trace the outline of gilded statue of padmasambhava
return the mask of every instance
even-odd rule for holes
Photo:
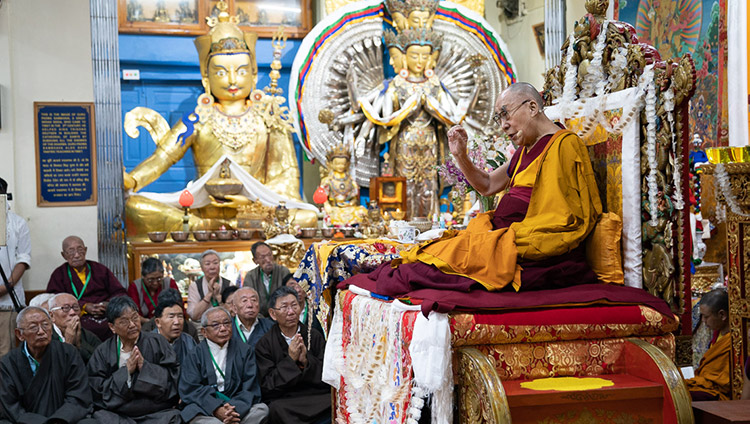
[[[256,34],[242,32],[225,11],[227,6],[221,1],[222,13],[208,25],[214,26],[209,33],[195,39],[205,93],[200,96],[194,114],[185,117],[169,131],[160,114],[146,108],[136,108],[125,116],[125,128],[133,130],[138,124],[148,128],[157,145],[155,152],[124,176],[124,188],[137,192],[155,180],[180,159],[191,148],[199,177],[204,175],[224,154],[272,191],[293,200],[299,200],[299,170],[291,135],[292,128],[286,116],[286,109],[279,106],[284,102],[283,97],[268,95],[254,88],[257,81],[257,66],[255,58]],[[155,230],[170,231],[181,227],[183,212],[179,209],[139,195],[130,195],[126,202],[126,215],[129,234],[141,234]],[[191,210],[190,227],[212,229],[224,225],[237,228],[237,208],[252,203],[247,197],[238,194],[227,196],[227,202],[220,202],[213,198],[210,205]],[[315,226],[318,220],[313,211],[296,209],[291,211],[294,223],[303,226]]]
[[[327,175],[321,179],[321,187],[327,192],[327,199],[324,204],[324,208],[333,226],[348,226],[362,223],[367,213],[367,209],[359,204],[359,187],[349,173],[350,161],[350,152],[345,145],[339,144],[328,153],[327,160],[329,171]]]

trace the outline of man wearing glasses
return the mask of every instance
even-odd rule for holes
[[[118,296],[110,300],[106,312],[109,328],[115,336],[102,343],[95,351],[88,364],[89,377],[94,403],[94,416],[99,422],[114,423],[181,423],[179,411],[176,407],[179,401],[177,386],[179,375],[179,366],[175,352],[163,336],[150,332],[142,332],[140,316],[132,299],[126,296]]]
[[[69,236],[63,240],[61,254],[66,262],[53,271],[48,282],[47,293],[67,293],[75,296],[81,308],[82,313],[81,322],[82,326],[98,336],[102,341],[112,336],[105,315],[108,301],[113,297],[127,294],[123,286],[109,269],[100,263],[86,259],[87,248],[82,239],[76,236]]]
[[[325,342],[322,334],[313,328],[308,338],[308,329],[299,323],[300,303],[296,291],[284,285],[272,293],[269,300],[269,312],[276,323],[257,343],[255,349],[263,401],[269,405],[269,423],[304,423],[317,424],[330,422],[331,404],[330,387],[321,381]]]
[[[17,321],[16,335],[22,344],[0,360],[0,418],[11,422],[22,423],[96,423],[94,419],[86,418],[90,413],[92,400],[86,368],[76,350],[70,345],[52,338],[52,323],[46,310],[39,307],[27,307],[18,314]]]
[[[253,256],[253,260],[258,266],[246,273],[241,286],[255,289],[259,296],[260,310],[260,314],[265,317],[269,317],[268,306],[269,297],[274,291],[283,285],[283,280],[291,272],[284,266],[276,263],[271,249],[269,245],[263,242],[257,242],[251,246],[251,251]]]
[[[395,287],[398,292],[417,279],[434,282],[446,288],[468,291],[473,284],[479,283],[489,290],[500,290],[511,284],[515,290],[536,290],[597,282],[596,277],[586,262],[584,241],[603,211],[587,148],[577,135],[557,125],[544,114],[542,97],[534,87],[527,83],[515,83],[503,91],[495,106],[495,121],[518,148],[512,159],[491,173],[479,168],[470,161],[467,149],[468,135],[461,126],[455,126],[448,131],[449,148],[469,183],[482,195],[490,195],[505,191],[495,211],[481,214],[470,222],[469,227],[454,236],[411,251],[396,272],[388,272],[391,264],[386,264],[372,273],[379,287]],[[392,292],[380,294],[393,295],[404,294]]]
[[[260,390],[256,374],[257,370],[255,354],[249,346],[232,336],[233,321],[228,311],[221,307],[212,307],[202,315],[202,331],[205,338],[191,354],[183,361],[179,386],[179,391],[185,406],[182,412],[182,418],[187,423],[196,424],[231,423],[254,424],[260,423],[266,416],[268,412],[267,406],[261,402]]]
[[[76,299],[72,295],[65,293],[60,293],[52,297],[48,302],[50,314],[52,318],[53,328],[53,337],[61,342],[70,344],[78,350],[84,363],[88,363],[94,351],[101,341],[98,337],[89,331],[81,327],[80,314],[80,307]]]

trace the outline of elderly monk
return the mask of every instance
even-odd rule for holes
[[[601,203],[587,149],[579,137],[553,123],[543,112],[541,95],[528,83],[515,83],[503,91],[495,106],[494,120],[519,148],[509,162],[491,172],[478,168],[470,161],[467,151],[467,133],[461,126],[454,126],[448,133],[450,150],[468,181],[480,194],[489,195],[506,190],[495,211],[479,215],[469,223],[467,230],[456,233],[449,232],[440,240],[416,247],[402,254],[405,258],[393,261],[394,269],[386,263],[369,276],[378,282],[381,294],[401,294],[412,290],[409,281],[420,280],[427,282],[422,286],[468,291],[477,282],[489,290],[498,290],[511,286],[516,290],[530,290],[565,287],[570,285],[597,282],[595,275],[586,262],[583,242],[594,226],[602,210]]]
[[[200,322],[202,316],[205,311],[211,307],[220,306],[222,290],[231,285],[230,281],[220,276],[221,266],[219,255],[216,251],[210,249],[205,251],[201,254],[200,261],[201,269],[204,275],[196,281],[190,284],[188,289],[187,310],[189,316],[195,322]]]
[[[185,322],[184,311],[181,298],[172,296],[160,296],[159,302],[154,312],[155,332],[162,335],[170,344],[176,353],[178,361],[180,365],[190,352],[196,347],[196,341],[189,335],[183,332]],[[177,291],[174,289],[167,289],[166,291]]]
[[[730,360],[732,352],[731,345],[731,337],[729,333],[728,294],[724,289],[715,289],[702,296],[699,306],[702,323],[715,333],[708,349],[703,356],[693,378],[685,380],[693,401],[724,400],[731,399],[731,390]]]
[[[268,301],[270,294],[283,285],[282,281],[291,272],[284,266],[276,263],[271,249],[269,245],[263,242],[256,242],[251,247],[253,260],[258,266],[246,273],[242,286],[253,288],[259,294],[260,312],[263,316],[268,317]]]
[[[260,390],[256,376],[257,368],[254,352],[250,347],[232,337],[232,319],[227,310],[220,307],[212,307],[202,316],[202,329],[205,339],[183,363],[179,388],[180,394],[185,405],[182,414],[184,421],[194,424],[231,423],[254,424],[259,423],[266,417],[268,410],[267,406],[260,402]]]
[[[128,287],[128,294],[135,302],[138,307],[138,311],[141,316],[142,325],[154,317],[154,311],[157,305],[158,296],[163,290],[171,288],[178,289],[176,282],[170,277],[165,275],[164,269],[161,261],[156,258],[146,258],[141,265],[141,278],[134,281]]]
[[[22,423],[96,423],[96,420],[84,418],[91,412],[92,398],[85,366],[75,348],[52,338],[52,323],[46,310],[38,307],[27,307],[17,315],[16,337],[23,343],[0,360],[0,402],[2,406],[0,417],[11,422]]]
[[[329,416],[331,411],[331,402],[330,387],[321,381],[325,342],[321,333],[313,328],[309,337],[307,328],[299,324],[300,307],[297,293],[291,287],[281,287],[272,293],[269,302],[269,312],[276,323],[258,342],[255,347],[263,399],[269,406],[269,424],[298,423],[317,423]]]
[[[176,354],[164,337],[150,332],[141,332],[140,316],[132,299],[126,296],[112,298],[107,307],[107,317],[110,329],[116,335],[103,343],[97,348],[88,364],[88,368],[95,408],[94,417],[101,422],[114,423],[180,423],[180,414],[176,407],[179,401],[177,386],[179,371]]]
[[[113,297],[127,294],[125,289],[110,270],[98,262],[86,260],[87,248],[82,239],[76,236],[69,236],[63,240],[61,254],[66,262],[53,271],[50,277],[46,291],[52,293],[70,293],[77,299],[83,313],[81,320],[82,326],[104,340],[111,336],[105,315],[108,301]]]
[[[259,310],[260,310],[258,293],[255,289],[248,287],[244,287],[237,290],[232,297],[232,304],[235,311],[235,315],[232,328],[232,337],[246,344],[253,350],[257,342],[275,323],[271,320],[263,317],[259,317]]]
[[[54,335],[52,336],[62,342],[70,344],[78,350],[84,363],[88,362],[96,348],[101,344],[101,340],[95,335],[81,326],[80,315],[80,307],[76,299],[72,295],[65,293],[55,294],[48,302],[49,309],[52,319]]]

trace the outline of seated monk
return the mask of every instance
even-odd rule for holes
[[[86,369],[76,349],[69,344],[52,339],[52,323],[46,310],[34,306],[23,309],[17,316],[16,336],[21,341],[21,345],[11,351],[0,360],[0,414],[1,422],[28,423],[96,423],[97,421],[87,417],[91,411],[92,398]]]
[[[597,282],[596,277],[586,262],[583,242],[594,226],[603,210],[587,149],[580,138],[551,121],[542,110],[543,101],[538,91],[528,83],[515,83],[503,91],[495,106],[494,120],[519,148],[506,164],[489,173],[472,164],[467,152],[468,135],[462,127],[454,126],[448,133],[450,151],[469,182],[480,194],[489,195],[505,190],[496,210],[479,216],[470,222],[466,232],[447,231],[440,240],[421,245],[402,253],[403,257],[378,268],[371,276],[377,283],[381,294],[400,294],[411,291],[410,280],[417,275],[434,282],[427,288],[447,288],[466,291],[477,282],[489,290],[500,290],[511,284],[516,291],[565,287],[570,285]]]
[[[78,350],[84,363],[88,362],[96,348],[101,344],[101,340],[93,333],[81,327],[80,314],[80,307],[76,299],[72,295],[65,293],[60,293],[51,298],[48,302],[50,314],[52,318],[54,337],[64,343],[70,344]]]
[[[112,299],[107,306],[107,317],[110,329],[116,336],[107,340],[97,348],[88,364],[88,369],[94,404],[94,418],[101,422],[114,423],[181,423],[180,414],[176,407],[179,401],[177,386],[179,375],[179,366],[175,352],[163,337],[154,333],[141,331],[140,317],[132,299],[127,296],[120,296]]]
[[[173,296],[159,296],[159,302],[154,312],[155,332],[163,336],[170,344],[174,350],[177,356],[178,363],[182,364],[184,359],[190,354],[197,344],[194,339],[183,331],[185,323],[185,313],[183,307],[183,303],[178,291],[170,288],[161,293],[176,292]]]
[[[178,289],[176,282],[170,277],[165,275],[162,263],[158,258],[146,258],[141,265],[141,278],[134,281],[128,286],[128,294],[135,302],[138,307],[138,311],[141,316],[141,323],[145,323],[154,317],[154,311],[156,307],[159,294],[164,290],[169,288]]]
[[[227,423],[258,424],[267,416],[268,408],[261,400],[260,390],[257,377],[257,366],[253,349],[232,336],[233,322],[227,310],[221,307],[212,307],[202,317],[202,331],[205,338],[192,354],[188,356],[182,366],[179,390],[185,406],[182,412],[182,417],[185,422],[193,424],[216,424]]]
[[[298,423],[296,424],[330,422],[331,406],[330,387],[322,382],[322,371],[325,342],[322,334],[313,328],[309,338],[307,328],[299,323],[300,306],[297,294],[292,288],[284,286],[273,292],[269,300],[269,312],[276,323],[256,344],[255,350],[263,401],[269,405],[268,423],[275,424]]]
[[[109,269],[100,263],[93,261],[86,260],[87,248],[82,240],[76,236],[69,236],[64,239],[61,253],[66,262],[53,271],[50,277],[46,291],[50,293],[68,293],[76,297],[82,311],[81,323],[84,328],[97,335],[101,340],[105,340],[111,336],[105,315],[108,302],[113,297],[127,294],[126,290]]]
[[[728,298],[727,292],[723,289],[715,289],[702,296],[699,307],[703,324],[713,331],[714,335],[709,348],[704,354],[694,377],[685,381],[688,387],[693,401],[724,400],[731,400],[731,388],[730,361],[732,352],[729,331]]]

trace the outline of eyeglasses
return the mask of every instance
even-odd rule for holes
[[[81,254],[85,254],[87,250],[88,249],[84,246],[85,247],[71,248],[64,250],[65,254],[69,256],[72,256],[76,254],[76,253]]]
[[[152,283],[159,282],[164,278],[162,274],[161,276],[155,277],[144,277],[143,280],[148,283]]]
[[[135,314],[130,317],[120,317],[115,320],[114,324],[122,327],[126,327],[131,323],[132,323],[136,325],[140,322],[140,316],[137,314]]]
[[[493,121],[499,125],[508,120],[512,114],[516,112],[520,107],[527,103],[531,101],[531,99],[527,99],[517,106],[510,111],[507,110],[505,106],[501,107],[499,112],[493,115]]]
[[[76,312],[80,312],[81,308],[78,304],[70,304],[72,305],[67,305],[57,306],[50,309],[50,311],[62,310],[65,313],[69,313],[72,309]]]
[[[220,329],[222,327],[231,328],[232,323],[228,320],[225,321],[216,323],[206,324],[205,328],[206,327],[210,327],[212,330],[216,331]]]
[[[41,328],[45,333],[46,333],[50,331],[52,326],[50,322],[45,321],[40,324],[32,324],[28,325],[24,330],[22,327],[22,331],[32,333],[38,333]]]
[[[300,308],[299,307],[299,303],[295,302],[295,303],[281,305],[277,308],[270,308],[281,312],[291,311],[295,311]]]

